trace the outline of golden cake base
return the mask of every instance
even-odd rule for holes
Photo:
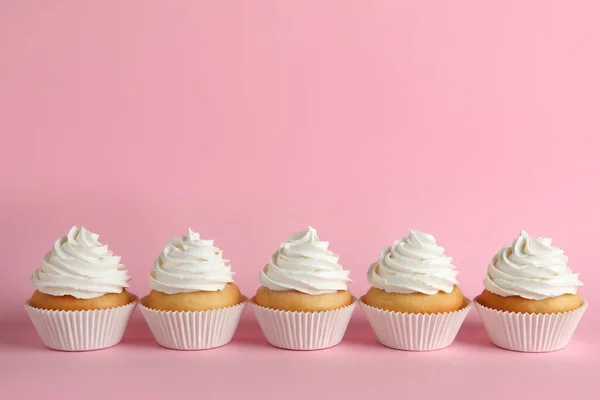
[[[258,290],[254,299],[255,303],[264,307],[279,310],[297,312],[317,312],[335,310],[350,305],[353,301],[350,291],[339,291],[330,294],[312,295],[293,290],[278,291],[274,291],[262,286]]]
[[[398,293],[389,293],[375,287],[371,287],[365,296],[363,296],[362,301],[369,306],[385,310],[406,313],[424,314],[452,312],[461,309],[464,301],[463,294],[456,285],[451,293],[440,292],[430,295],[419,293],[410,293],[406,294]]]
[[[90,299],[79,299],[69,295],[61,296],[54,296],[46,294],[36,290],[29,301],[31,307],[48,310],[71,311],[84,311],[106,309],[118,307],[126,305],[135,300],[135,296],[123,289],[119,294],[109,293],[99,297]]]
[[[216,291],[203,291],[168,294],[153,290],[144,299],[144,304],[149,308],[161,311],[204,311],[218,309],[228,307],[238,304],[243,300],[239,289],[235,283],[231,282],[226,285],[224,289]]]
[[[526,299],[519,296],[514,296],[502,297],[485,289],[475,300],[480,304],[484,306],[495,310],[520,313],[539,313],[543,314],[550,313],[558,313],[571,311],[580,307],[583,303],[579,294],[567,294],[540,300],[536,300]]]

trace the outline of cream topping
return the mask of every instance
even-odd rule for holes
[[[99,235],[90,232],[82,226],[78,230],[75,226],[70,229],[68,235],[60,238],[55,243],[53,249],[45,255],[41,267],[34,271],[31,280],[36,289],[43,293],[55,296],[69,295],[81,299],[97,298],[108,293],[121,293],[123,289],[129,287],[128,282],[130,278],[120,262],[121,257],[113,255],[112,251],[98,241]]]
[[[526,299],[540,300],[565,294],[577,294],[577,287],[583,285],[578,278],[579,274],[575,274],[567,265],[568,258],[561,249],[552,245],[552,239],[542,237],[536,238],[529,236],[523,229],[519,236],[510,244],[502,248],[493,258],[489,264],[484,282],[484,286],[488,291],[504,297],[513,296],[519,296]]]
[[[259,277],[261,284],[274,291],[294,290],[313,295],[332,293],[341,290],[347,290],[347,284],[352,281],[349,278],[349,271],[344,270],[338,261],[340,256],[328,250],[329,243],[320,240],[315,229],[309,226],[306,230],[295,233],[284,242],[272,256],[269,264],[262,269]]]
[[[413,293],[418,292],[430,295],[440,292],[450,293],[458,283],[457,278],[458,272],[452,264],[452,258],[445,255],[445,249],[437,245],[436,240],[432,235],[414,230],[410,230],[409,236],[395,241],[392,246],[385,248],[380,254],[378,261],[371,265],[366,276],[371,285],[389,293]]]
[[[215,291],[224,289],[228,282],[233,282],[233,273],[229,264],[229,260],[223,259],[222,251],[214,245],[214,240],[201,240],[199,234],[188,228],[188,234],[175,239],[166,245],[156,260],[148,282],[151,289],[168,294],[173,294],[185,292],[206,291]]]

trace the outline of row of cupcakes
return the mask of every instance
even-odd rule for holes
[[[230,343],[247,303],[251,304],[267,341],[276,347],[298,350],[314,350],[335,346],[342,340],[355,307],[360,304],[380,343],[391,348],[407,350],[433,350],[447,347],[452,343],[473,303],[460,291],[456,268],[432,235],[414,230],[382,251],[377,261],[368,268],[367,279],[372,286],[361,299],[354,298],[348,290],[349,274],[339,263],[339,256],[328,249],[329,243],[320,240],[315,229],[311,227],[291,236],[283,242],[259,275],[261,286],[252,299],[247,300],[234,282],[229,262],[211,240],[203,240],[193,231],[168,243],[157,258],[148,281],[151,292],[139,301],[139,306],[157,342],[164,347],[181,350],[209,349]],[[98,235],[74,226],[66,236],[59,239],[32,276],[35,292],[27,302],[26,309],[44,344],[51,349],[77,351],[106,348],[119,343],[138,301],[137,297],[127,291],[129,277],[119,258],[98,241]],[[558,350],[566,346],[587,306],[578,294],[579,278],[567,265],[568,257],[547,238],[533,238],[523,231],[514,241],[500,250],[490,262],[484,282],[484,289],[474,302],[492,342],[498,346],[512,350],[535,352]]]

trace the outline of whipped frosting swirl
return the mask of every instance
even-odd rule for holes
[[[201,240],[198,234],[189,228],[187,235],[174,239],[165,246],[161,254],[157,257],[148,282],[151,289],[168,294],[202,291],[216,291],[224,289],[228,282],[233,282],[233,273],[229,264],[229,260],[223,259],[222,251],[213,245],[214,240]]]
[[[345,291],[349,282],[349,271],[344,270],[338,262],[339,256],[328,249],[330,243],[320,241],[316,230],[310,226],[305,230],[295,233],[280,245],[279,249],[272,255],[270,263],[261,270],[259,278],[262,285],[273,291],[294,290],[312,295],[328,294],[341,290]]]
[[[409,236],[395,241],[392,246],[384,249],[380,254],[378,261],[371,265],[366,276],[371,285],[389,293],[400,293],[404,294],[418,292],[429,295],[435,294],[441,291],[449,294],[458,283],[457,278],[458,272],[452,264],[453,259],[444,254],[445,249],[437,245],[435,239],[432,235],[414,230],[410,230]]]
[[[540,300],[565,294],[577,294],[577,287],[583,285],[578,278],[579,274],[574,274],[571,269],[567,266],[568,258],[560,248],[552,246],[552,239],[542,237],[536,238],[529,236],[523,229],[519,236],[510,244],[502,248],[493,258],[489,264],[483,286],[489,291],[503,297],[514,296],[519,296],[526,299]]]
[[[49,295],[58,296],[69,295],[79,299],[90,299],[99,297],[109,293],[121,293],[123,289],[129,287],[128,282],[130,278],[120,262],[121,256],[116,256],[98,241],[99,235],[86,230],[83,226],[79,229],[73,225],[67,236],[61,237],[56,241],[52,250],[45,254],[41,267],[34,271],[31,277],[31,281],[38,291]]]

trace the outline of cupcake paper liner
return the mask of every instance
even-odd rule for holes
[[[384,346],[395,349],[413,351],[429,351],[442,349],[451,345],[472,306],[472,302],[466,297],[462,308],[454,312],[423,314],[395,312],[381,309],[370,306],[361,301],[360,303],[379,342]]]
[[[126,305],[109,309],[82,311],[70,311],[48,310],[33,307],[26,303],[25,308],[32,322],[44,345],[51,349],[65,351],[85,351],[96,350],[111,347],[119,343],[122,339],[124,333],[137,302],[137,299]]]
[[[353,312],[357,304],[357,300],[353,298],[353,302],[349,305],[335,310],[318,312],[295,312],[278,310],[264,307],[251,301],[251,304],[263,333],[269,344],[279,348],[294,350],[316,350],[329,348],[338,345],[342,340]]]
[[[475,300],[475,307],[482,319],[487,333],[494,345],[505,349],[523,352],[549,352],[566,348],[588,304],[584,301],[581,307],[569,312],[545,314],[507,312],[495,310],[482,305]]]
[[[232,306],[214,310],[185,312],[177,311],[161,311],[152,309],[145,306],[142,301],[139,306],[146,321],[158,344],[166,348],[178,350],[204,350],[223,346],[229,343],[232,339],[247,303],[245,297],[242,303]]]

